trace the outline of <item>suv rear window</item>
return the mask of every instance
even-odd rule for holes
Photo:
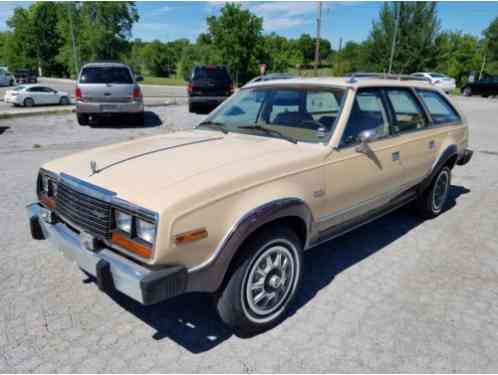
[[[132,84],[133,82],[129,69],[122,67],[88,67],[83,69],[80,78],[80,83],[97,84],[113,83],[116,84]]]
[[[218,66],[208,66],[204,67],[195,67],[192,75],[192,79],[195,80],[207,79],[219,81],[230,81],[230,77],[226,68]]]

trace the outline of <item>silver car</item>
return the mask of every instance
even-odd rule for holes
[[[144,117],[144,110],[143,97],[141,89],[137,82],[142,80],[142,76],[136,76],[133,72],[127,65],[116,62],[96,62],[84,65],[79,74],[75,91],[76,109],[78,121],[80,125],[88,125],[91,120],[101,116],[124,115],[122,114],[132,115],[137,122],[143,125]]]
[[[2,67],[0,67],[0,86],[13,86],[15,82],[15,80],[14,78],[9,71]]]

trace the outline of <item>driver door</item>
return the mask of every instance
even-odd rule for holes
[[[386,99],[382,91],[375,88],[359,89],[355,97],[349,119],[343,131],[342,137],[337,151],[331,153],[326,165],[326,214],[319,218],[318,225],[320,236],[326,237],[333,232],[338,225],[349,223],[370,212],[385,205],[400,192],[399,188],[403,180],[403,168],[399,160],[400,152],[399,140],[392,136],[389,115]],[[359,136],[365,130],[375,131],[375,139],[367,144],[367,150],[363,152],[358,152]]]

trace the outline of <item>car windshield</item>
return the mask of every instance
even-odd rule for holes
[[[213,66],[207,66],[205,67],[196,67],[193,72],[192,79],[195,80],[206,80],[227,81],[231,80],[225,67]]]
[[[430,75],[434,78],[445,78],[447,77],[443,74],[439,73],[430,73]]]
[[[18,86],[13,89],[15,91],[21,91],[25,89],[27,87],[23,86]]]
[[[121,84],[132,84],[133,82],[129,69],[122,67],[88,67],[83,69],[80,79],[80,83],[95,84],[104,84],[108,83]]]
[[[345,90],[336,88],[262,87],[242,89],[227,102],[217,109],[204,123],[209,123],[221,126],[228,132],[232,132],[282,138],[287,138],[303,142],[320,143],[326,143],[332,135],[344,101]],[[266,128],[271,131],[266,131],[260,127]]]

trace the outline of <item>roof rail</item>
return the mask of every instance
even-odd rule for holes
[[[348,83],[352,83],[356,82],[358,78],[375,78],[392,80],[407,81],[417,81],[430,82],[430,79],[423,77],[419,77],[410,75],[400,74],[376,73],[351,73],[350,75],[346,76]]]

